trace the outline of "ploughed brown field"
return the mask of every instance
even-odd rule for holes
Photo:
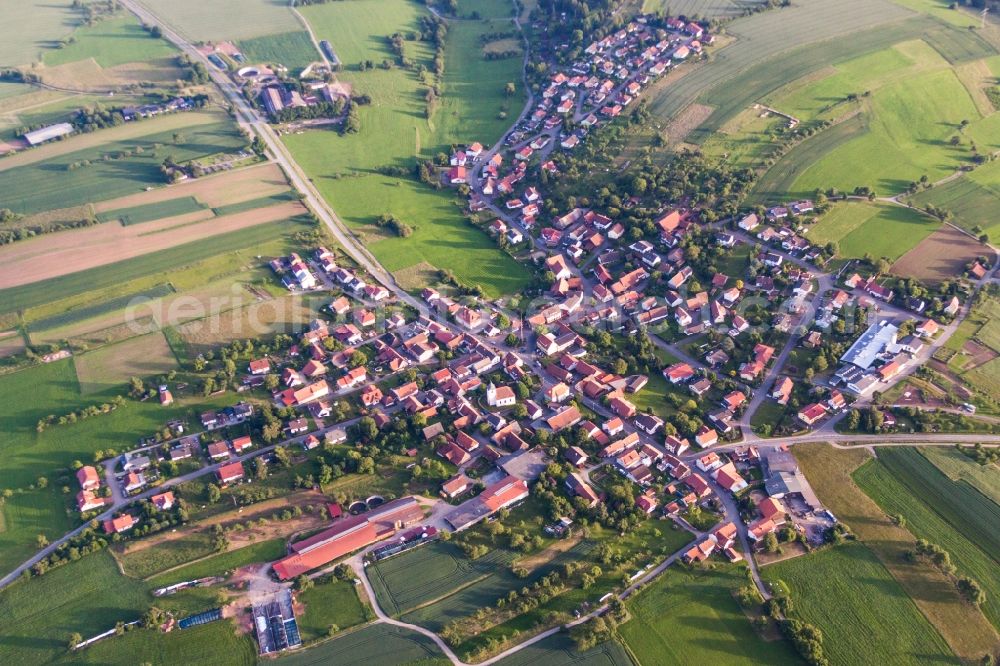
[[[932,283],[940,282],[946,279],[960,276],[964,271],[966,265],[985,251],[984,246],[964,233],[948,225],[944,225],[896,261],[891,268],[891,273],[905,277],[911,277]]]

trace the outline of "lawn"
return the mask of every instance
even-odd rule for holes
[[[203,41],[233,39],[245,39],[262,35],[285,33],[301,29],[301,25],[289,9],[288,3],[280,0],[213,0],[209,3],[202,0],[142,0],[140,4],[153,11],[173,28],[192,41]]]
[[[247,143],[235,124],[227,120],[219,122],[217,115],[191,114],[191,121],[211,119],[216,121],[169,131],[154,133],[127,140],[106,142],[98,146],[11,168],[5,171],[0,179],[0,197],[10,209],[27,214],[109,199],[140,191],[145,188],[165,185],[160,165],[168,156],[179,162],[243,148]],[[135,152],[137,147],[143,150],[128,157],[116,157],[128,151]],[[79,164],[89,160],[91,165],[70,169],[71,164]],[[155,127],[155,121],[144,121]],[[180,140],[175,143],[175,134]]]
[[[834,187],[842,191],[851,191],[858,186],[868,186],[882,194],[900,194],[912,182],[926,174],[932,182],[947,176],[970,160],[968,146],[952,146],[948,140],[958,131],[961,120],[979,120],[979,113],[967,90],[951,70],[925,72],[897,81],[871,93],[869,107],[861,112],[869,114],[869,132],[837,147],[804,170],[791,188],[796,192],[811,192],[817,188],[825,189]]]
[[[146,204],[122,209],[118,209],[100,213],[95,217],[102,222],[117,221],[125,226],[158,220],[203,210],[207,207],[192,196],[186,196],[155,203]]]
[[[675,565],[626,604],[632,618],[619,628],[619,634],[642,664],[686,664],[714,662],[730,664],[798,664],[799,660],[789,643],[783,640],[767,641],[757,634],[733,595],[734,590],[747,582],[741,568],[721,565],[714,568],[696,568],[689,570]]]
[[[208,531],[192,533],[183,537],[161,542],[154,547],[148,547],[116,556],[125,574],[133,578],[145,579],[170,568],[213,554],[213,537]]]
[[[852,474],[855,481],[888,515],[901,515],[905,518],[907,529],[917,537],[942,546],[950,553],[952,563],[956,565],[959,575],[967,575],[979,582],[986,594],[986,602],[981,609],[994,625],[1000,629],[1000,563],[966,538],[936,512],[933,504],[928,504],[924,497],[915,494],[899,481],[880,460],[871,460]]]
[[[856,485],[850,474],[872,457],[865,449],[837,450],[823,444],[795,446],[794,454],[821,501],[873,551],[901,588],[898,597],[887,598],[887,603],[897,605],[904,603],[907,595],[957,655],[971,662],[996,646],[996,632],[982,613],[962,600],[952,581],[936,569],[921,563],[908,563],[904,554],[915,547],[915,537],[905,529],[893,523],[881,508]],[[802,568],[808,570],[810,558],[798,558],[787,565],[803,561]],[[930,629],[927,624],[917,621],[913,627],[924,627],[921,631]],[[936,642],[936,637],[931,629],[928,633]],[[879,457],[888,449],[882,448]]]
[[[870,549],[860,543],[852,543],[776,563],[763,569],[765,578],[771,582],[781,580],[788,585],[794,606],[792,616],[816,626],[822,631],[824,650],[832,664],[925,664],[929,662],[958,663],[945,643]]]
[[[298,31],[239,40],[236,45],[245,57],[247,62],[257,64],[283,65],[289,69],[291,73],[297,73],[311,63],[321,59],[306,31]]]
[[[285,541],[281,538],[258,542],[252,545],[212,556],[172,571],[154,576],[150,584],[157,586],[164,586],[180,582],[216,575],[222,575],[237,568],[255,563],[270,562],[281,558],[286,554]]]
[[[36,542],[37,535],[44,534],[50,540],[57,538],[76,525],[66,511],[67,498],[58,488],[50,487],[43,490],[23,490],[6,499],[0,511],[0,570],[4,575],[29,558],[37,551]]]
[[[366,622],[366,613],[353,583],[332,579],[327,582],[318,584],[298,596],[298,601],[304,605],[305,609],[297,618],[300,631],[304,642],[310,642],[327,637],[330,626],[335,624],[341,630]]]
[[[845,258],[861,258],[868,254],[874,257],[885,257],[891,262],[903,255],[940,227],[940,223],[935,219],[904,207],[887,204],[874,204],[866,202],[848,202],[837,205],[808,230],[807,237],[819,246],[833,241],[838,247],[838,256]]]
[[[358,61],[394,59],[385,35],[414,30],[424,10],[416,3],[405,0],[359,0],[306,7],[302,9],[319,39],[328,39],[347,69],[338,76],[372,99],[371,105],[360,108],[361,128],[357,134],[342,136],[330,131],[315,131],[284,137],[287,146],[323,195],[388,270],[395,272],[426,264],[451,270],[461,282],[481,285],[490,296],[520,291],[527,282],[527,270],[496,248],[492,239],[463,219],[458,200],[451,191],[434,191],[409,176],[384,176],[377,172],[384,167],[401,167],[409,171],[417,158],[429,158],[455,144],[479,141],[487,145],[497,139],[510,122],[497,115],[506,108],[512,116],[522,105],[521,91],[513,98],[504,97],[505,83],[520,81],[519,59],[488,61],[468,54],[480,52],[479,35],[502,29],[506,22],[466,21],[450,23],[446,46],[446,65],[441,97],[432,118],[426,119],[425,87],[414,72],[402,69],[355,71]],[[370,225],[382,213],[391,213],[414,229],[409,238],[387,237]],[[433,53],[426,42],[405,42],[406,56],[421,64],[430,65]]]
[[[102,67],[107,68],[130,63],[144,62],[177,54],[176,49],[165,40],[152,37],[130,14],[125,17],[101,20],[92,26],[79,27],[73,34],[74,42],[58,49],[47,51],[43,59],[44,64],[50,67],[92,58]]]
[[[305,650],[296,651],[275,662],[281,666],[315,666],[332,663],[353,664],[364,664],[368,666],[395,666],[399,664],[419,664],[423,666],[441,666],[450,664],[431,639],[421,634],[403,628],[382,624],[377,624],[357,630]]]

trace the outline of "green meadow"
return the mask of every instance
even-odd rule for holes
[[[874,257],[885,257],[892,261],[906,253],[940,226],[937,220],[907,208],[888,204],[873,204],[866,202],[847,202],[836,205],[811,227],[806,235],[814,243],[824,245],[831,242],[838,244],[838,256],[849,258],[860,258],[868,254]]]
[[[951,212],[957,225],[973,233],[987,233],[994,243],[1000,236],[1000,220],[997,215],[1000,205],[1000,162],[994,161],[980,167],[954,180],[921,192],[909,198],[910,203],[921,208],[929,204]]]
[[[384,176],[378,171],[386,167],[413,169],[417,161],[448,151],[453,143],[481,142],[487,144],[497,139],[510,122],[498,116],[506,108],[511,117],[520,111],[524,93],[506,99],[503,90],[508,81],[520,82],[520,59],[485,61],[480,54],[479,34],[507,29],[508,21],[461,21],[449,23],[443,92],[432,118],[426,119],[425,87],[414,72],[398,68],[357,71],[358,61],[394,59],[385,36],[397,31],[416,30],[424,9],[410,0],[360,0],[348,3],[330,3],[301,9],[320,39],[329,39],[346,68],[339,77],[352,85],[356,93],[370,94],[373,103],[360,108],[361,128],[357,134],[343,136],[327,130],[283,137],[289,149],[342,219],[358,231],[367,246],[391,272],[425,265],[452,270],[462,282],[480,285],[490,296],[516,292],[527,283],[527,271],[496,248],[494,241],[464,220],[457,197],[450,191],[435,191],[410,176]],[[413,235],[404,239],[373,232],[372,222],[383,213],[393,214],[413,228]],[[433,56],[430,43],[406,41],[404,48],[407,57],[429,66]]]
[[[177,54],[176,49],[165,40],[152,37],[132,16],[102,20],[91,26],[80,27],[73,34],[74,41],[61,48],[45,52],[43,62],[48,66],[55,66],[92,58],[102,67],[106,68],[129,63],[138,63]]]
[[[296,73],[312,62],[320,60],[320,56],[306,32],[302,30],[292,32],[262,36],[239,40],[236,44],[249,63],[280,64],[289,68],[290,72]]]
[[[619,627],[619,635],[642,664],[684,664],[716,662],[730,664],[798,664],[799,660],[790,644],[782,640],[766,640],[756,632],[733,594],[746,580],[740,567],[726,566],[683,568],[675,565],[627,603],[631,619]]]

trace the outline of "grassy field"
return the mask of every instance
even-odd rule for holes
[[[38,89],[30,89],[16,99],[23,99],[23,105],[15,104],[13,100],[0,111],[0,139],[9,141],[17,137],[17,131],[23,127],[52,124],[70,121],[78,109],[99,102],[101,98],[88,95],[59,94],[52,91],[42,91]]]
[[[212,663],[253,664],[256,652],[254,644],[248,635],[237,635],[229,621],[216,622],[199,628],[166,634],[136,630],[120,638],[109,639],[70,657],[66,652],[66,641],[73,631],[87,637],[114,627],[115,622],[135,620],[154,602],[147,585],[120,575],[110,554],[102,552],[56,569],[39,578],[17,583],[0,592],[0,610],[6,619],[0,627],[0,659],[5,663],[47,663],[62,661],[111,664],[152,663]],[[202,590],[157,599],[157,606],[177,613],[179,617],[213,607],[212,591]]]
[[[848,202],[836,206],[808,231],[807,237],[816,244],[836,243],[839,248],[838,256],[847,258],[860,258],[868,254],[877,257],[886,257],[892,262],[917,245],[940,226],[938,220],[899,206],[861,202]]]
[[[287,3],[274,0],[214,0],[210,4],[199,0],[142,0],[141,4],[151,10],[190,40],[199,41],[234,39],[245,39],[263,35],[283,33],[299,30],[301,26],[289,9]]]
[[[72,8],[69,3],[53,3],[42,0],[30,0],[5,5],[3,38],[0,42],[0,64],[5,66],[16,65],[25,65],[40,61],[46,50],[56,45],[59,40],[69,35],[82,16],[80,12]]]
[[[892,607],[899,607],[907,602],[907,596],[958,656],[972,662],[996,646],[996,631],[982,613],[962,600],[952,581],[939,571],[922,563],[909,563],[904,554],[915,547],[915,537],[905,529],[893,523],[881,508],[859,488],[851,477],[852,473],[872,457],[862,447],[855,450],[836,450],[824,444],[795,446],[795,455],[803,470],[822,502],[870,548],[902,589],[895,598],[882,595]],[[937,642],[937,637],[917,615],[913,627],[923,626],[931,640]],[[802,570],[809,570],[809,558],[799,558],[788,563],[789,568],[801,561]],[[928,654],[932,660],[939,650]],[[826,633],[827,627],[819,626]]]
[[[359,93],[371,95],[372,105],[361,108],[361,131],[344,137],[325,130],[285,136],[286,145],[341,217],[365,237],[364,242],[389,271],[398,272],[424,263],[451,270],[464,283],[481,285],[491,296],[519,291],[528,279],[524,268],[499,251],[489,236],[465,222],[452,192],[436,192],[409,177],[384,177],[376,171],[389,166],[410,169],[417,157],[430,157],[456,143],[480,141],[486,145],[496,139],[510,122],[497,116],[506,107],[513,113],[520,109],[521,94],[506,99],[503,90],[507,81],[520,81],[518,59],[490,61],[468,55],[479,52],[478,35],[502,29],[506,23],[483,21],[456,21],[449,26],[442,96],[432,117],[427,119],[423,99],[426,89],[414,73],[403,69],[355,71],[355,63],[365,59],[393,59],[385,35],[416,29],[422,8],[406,0],[359,0],[304,7],[302,11],[320,39],[329,39],[347,69],[339,75]],[[408,239],[375,234],[371,223],[382,213],[391,213],[414,228]],[[432,53],[425,42],[406,42],[404,48],[408,58],[429,66]]]
[[[123,309],[128,305],[130,301],[141,299],[155,299],[174,293],[173,288],[165,283],[140,292],[127,294],[114,299],[100,302],[58,314],[49,315],[43,318],[30,320],[32,327],[38,330],[43,330],[67,326]]]
[[[85,59],[92,58],[102,67],[106,68],[129,63],[142,62],[176,54],[176,49],[164,40],[152,37],[130,14],[121,18],[107,19],[99,22],[92,26],[84,26],[73,32],[74,42],[64,47],[46,52],[42,62],[48,66],[56,66]]]
[[[43,490],[22,490],[6,500],[0,512],[0,570],[8,572],[33,555],[36,551],[36,536],[43,533],[50,539],[58,537],[73,527],[74,523],[66,511],[66,497],[59,489],[51,486]]]
[[[967,575],[979,582],[986,594],[986,601],[982,610],[995,627],[1000,627],[1000,563],[969,540],[935,512],[935,506],[929,503],[921,496],[915,494],[898,480],[881,461],[873,460],[860,467],[853,475],[855,482],[889,515],[902,515],[906,520],[906,528],[916,536],[939,545],[948,551],[960,575]]]
[[[825,652],[832,663],[845,664],[891,663],[896,664],[925,664],[932,660],[941,663],[958,663],[945,643],[878,559],[864,544],[853,543],[773,564],[764,569],[764,576],[770,581],[783,580],[790,589],[794,605],[793,616],[815,625],[823,632]]]
[[[320,56],[306,32],[302,30],[292,32],[242,39],[236,42],[236,46],[243,54],[249,63],[283,65],[288,68],[292,73],[296,73],[312,62],[320,60]]]
[[[213,554],[213,536],[207,532],[194,532],[184,537],[165,541],[155,547],[144,548],[116,556],[125,574],[134,578],[145,579],[170,568]]]
[[[577,652],[571,639],[565,633],[558,633],[523,649],[497,662],[498,666],[533,666],[538,663],[547,666],[632,666],[633,662],[621,644],[616,641],[609,641],[582,653]]]
[[[224,553],[218,554],[171,571],[157,575],[152,578],[151,583],[157,586],[163,586],[194,579],[215,575],[221,575],[228,571],[251,564],[274,561],[286,554],[285,543],[284,539],[272,539]]]
[[[305,611],[297,617],[303,641],[309,642],[326,637],[330,626],[335,624],[341,630],[355,626],[366,621],[366,615],[354,584],[334,579],[327,582],[318,584],[298,596],[298,601],[305,605]]]
[[[103,212],[97,215],[97,219],[103,222],[117,220],[123,225],[138,224],[194,212],[205,209],[205,205],[201,203],[193,196],[187,196],[160,202]]]
[[[430,638],[403,628],[380,624],[363,628],[305,650],[297,651],[279,659],[276,663],[282,666],[316,666],[333,662],[349,664],[364,664],[372,666],[394,666],[403,663],[425,666],[440,666],[450,664]]]
[[[926,174],[932,182],[949,175],[969,159],[968,147],[950,145],[949,138],[957,132],[961,121],[979,119],[978,112],[966,89],[951,70],[922,73],[891,84],[873,92],[870,99],[868,132],[838,147],[804,170],[793,186],[795,192],[810,192],[817,188],[835,187],[843,191],[850,191],[861,185],[869,186],[881,193],[899,194],[911,183]]]
[[[996,465],[982,466],[956,450],[937,447],[928,447],[920,451],[922,455],[929,460],[943,473],[954,481],[963,481],[973,486],[980,492],[1000,504],[1000,476]]]
[[[1000,162],[992,162],[947,183],[919,193],[909,199],[912,204],[921,207],[931,204],[952,212],[957,225],[969,231],[980,229],[986,232],[994,243],[1000,236],[1000,224],[994,212],[1000,207]]]
[[[98,146],[6,170],[0,180],[0,197],[11,210],[27,214],[123,196],[145,188],[164,185],[164,180],[159,166],[168,155],[180,162],[242,148],[246,142],[234,124],[214,115],[215,121],[182,129],[150,134],[132,139],[104,143]],[[109,159],[126,151],[135,151],[139,146],[143,153],[126,158]],[[68,165],[89,160],[91,165],[69,170]],[[191,116],[192,122],[206,116]],[[174,144],[175,133],[181,140]],[[156,121],[147,121],[152,128]]]
[[[293,190],[289,190],[271,195],[216,207],[212,209],[215,215],[220,216],[236,214],[257,208],[273,205],[298,199],[298,193]]]
[[[799,664],[792,647],[785,641],[766,641],[757,634],[733,595],[734,590],[747,581],[738,567],[720,566],[714,569],[700,568],[686,570],[675,567],[666,572],[627,604],[633,618],[619,628],[619,634],[642,664],[689,664],[710,660],[733,664]]]
[[[0,290],[0,313],[40,305],[93,291],[116,287],[149,276],[155,285],[168,278],[181,290],[181,279],[201,284],[212,275],[194,275],[206,267],[201,263],[217,257],[222,265],[216,271],[228,264],[231,272],[234,255],[247,248],[253,248],[272,240],[281,234],[299,230],[297,222],[290,221],[260,225],[239,231],[213,237],[212,243],[196,242],[177,246],[150,256],[143,256],[33,284]]]

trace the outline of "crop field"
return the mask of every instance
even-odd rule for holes
[[[175,292],[170,285],[163,284],[144,291],[125,295],[118,298],[54,315],[41,319],[30,321],[34,328],[42,330],[70,325],[82,321],[122,309],[128,305],[133,299],[153,299],[162,297]]]
[[[252,564],[274,561],[280,558],[286,554],[285,543],[284,539],[273,539],[265,541],[261,541],[252,545],[218,554],[153,577],[150,583],[156,586],[164,586],[180,582],[216,575],[222,575],[228,571]]]
[[[163,202],[186,196],[192,197],[214,209],[222,210],[226,206],[253,201],[288,191],[289,186],[280,167],[273,163],[261,163],[256,165],[181,182],[170,187],[140,192],[115,199],[95,203],[94,208],[99,213]],[[246,210],[241,208],[230,210],[219,215]]]
[[[582,653],[576,651],[574,644],[566,633],[557,633],[496,662],[500,666],[533,666],[537,664],[548,666],[632,666],[632,661],[620,643],[616,641],[608,641]]]
[[[910,532],[894,523],[878,505],[852,479],[851,474],[872,457],[865,449],[849,450],[836,450],[824,444],[796,446],[794,454],[822,502],[870,548],[902,589],[896,598],[880,592],[878,599],[887,599],[891,606],[897,607],[906,602],[908,597],[959,657],[972,661],[995,647],[998,633],[978,609],[964,602],[950,579],[934,567],[907,561],[904,554],[915,547],[915,538]],[[786,565],[810,571],[811,557],[794,559]],[[916,612],[913,628],[927,627]],[[797,606],[801,607],[803,600],[796,598]],[[845,580],[857,576],[850,572]],[[784,578],[784,574],[773,574],[777,578]],[[937,639],[930,630],[931,639]],[[769,565],[768,576],[772,575]]]
[[[78,654],[73,655],[73,663],[95,665],[147,663],[152,664],[189,664],[224,663],[236,666],[252,666],[257,664],[257,646],[250,633],[239,633],[229,619],[164,634],[159,632],[135,631],[94,644]],[[208,601],[202,606],[191,611],[198,612],[212,608],[212,602]],[[181,618],[189,613],[180,613]]]
[[[366,621],[365,611],[353,583],[333,579],[327,582],[318,584],[298,596],[298,601],[304,605],[305,609],[297,618],[303,641],[308,642],[327,637],[330,625],[337,625],[341,630],[361,624]]]
[[[28,214],[122,196],[150,186],[160,186],[165,183],[159,167],[164,159],[169,155],[179,162],[242,148],[246,143],[235,125],[227,121],[194,126],[183,126],[178,144],[173,143],[176,129],[118,141],[108,141],[94,147],[7,169],[0,180],[0,197],[8,207],[17,212]],[[69,165],[90,160],[90,165],[70,170]],[[21,154],[36,157],[49,146]],[[183,113],[163,118],[187,120]],[[143,123],[124,126],[130,131],[135,127],[142,127]],[[148,130],[153,131],[157,124],[151,119]],[[127,158],[119,156],[130,150],[134,154]],[[72,138],[55,146],[74,143]],[[102,132],[107,139],[114,129]],[[135,154],[136,148],[142,148],[142,154]],[[59,173],[59,177],[53,177],[53,172]]]
[[[296,73],[312,62],[322,60],[307,33],[303,30],[298,30],[293,32],[242,39],[235,44],[249,63],[262,64],[279,64],[288,67],[292,73]]]
[[[202,0],[142,0],[139,4],[146,7],[191,41],[216,41],[230,39],[245,39],[263,35],[282,33],[298,30],[302,27],[289,9],[287,3],[279,0],[217,0],[207,3]]]
[[[441,666],[451,664],[430,638],[404,628],[381,624],[375,624],[349,633],[305,650],[296,651],[279,659],[276,663],[282,666],[317,666],[334,662],[349,664],[365,664],[369,666],[394,666],[404,663],[412,663],[424,666]]]
[[[953,449],[937,447],[927,447],[921,451],[922,455],[932,462],[941,472],[954,481],[964,481],[1000,505],[1000,476],[997,465],[980,465],[960,452]]]
[[[124,209],[111,210],[97,215],[97,219],[103,222],[117,220],[124,226],[142,223],[177,216],[204,210],[206,206],[190,195],[157,203],[146,204]]]
[[[795,664],[799,662],[790,644],[783,640],[767,641],[757,634],[733,595],[734,590],[747,581],[738,567],[719,566],[713,569],[697,568],[690,570],[672,567],[626,604],[633,618],[619,627],[619,634],[642,664],[680,664],[703,663],[707,660],[736,664]]]
[[[964,481],[952,481],[915,449],[896,449],[879,453],[879,461],[906,487],[930,506],[947,522],[986,553],[1000,553],[1000,506]]]
[[[982,607],[984,613],[994,626],[1000,629],[1000,563],[970,541],[936,513],[933,505],[928,505],[922,497],[913,493],[890,473],[888,469],[878,460],[873,460],[860,467],[853,475],[855,482],[889,515],[902,515],[906,521],[906,528],[917,537],[939,545],[947,550],[960,575],[967,575],[979,582],[986,594],[986,602]]]
[[[177,360],[166,340],[161,332],[154,332],[78,355],[75,360],[81,395],[90,395],[124,385],[132,376],[151,377],[162,375],[177,367]]]
[[[213,537],[208,532],[195,532],[182,538],[166,540],[154,548],[130,549],[126,547],[126,552],[116,556],[126,575],[139,579],[145,579],[172,567],[212,554],[213,550]]]
[[[927,13],[962,28],[974,27],[979,28],[980,20],[971,13],[950,8],[951,2],[944,0],[892,0],[898,4],[923,13]]]
[[[891,262],[909,251],[940,227],[940,223],[933,218],[900,206],[852,202],[848,202],[835,207],[821,218],[806,234],[809,239],[818,244],[833,242],[838,245],[838,256],[849,258],[859,258],[869,254],[875,257],[887,257]]]
[[[331,3],[302,8],[319,39],[329,39],[348,70],[338,75],[358,92],[372,96],[372,104],[361,109],[361,129],[357,134],[342,137],[332,132],[316,131],[284,137],[287,147],[341,217],[360,233],[367,233],[377,216],[390,212],[414,229],[410,238],[390,237],[368,243],[369,248],[390,271],[402,271],[424,262],[453,271],[458,279],[467,284],[480,284],[491,297],[520,290],[528,278],[524,268],[497,249],[492,239],[463,220],[456,197],[449,191],[436,192],[409,177],[386,177],[375,172],[387,166],[411,168],[415,156],[429,157],[455,143],[478,141],[488,144],[497,138],[509,122],[497,116],[505,106],[513,113],[519,110],[522,96],[504,97],[505,82],[520,81],[519,59],[487,61],[467,54],[480,52],[479,36],[507,25],[485,21],[459,21],[449,25],[443,93],[432,119],[425,119],[424,87],[412,72],[400,69],[355,72],[353,64],[363,59],[381,60],[393,57],[384,35],[415,29],[422,10],[418,4],[401,0],[360,0],[348,3]],[[428,65],[432,54],[426,43],[405,42],[406,56]]]
[[[974,32],[967,30],[954,30],[952,31],[936,31],[927,35],[926,39],[930,45],[942,55],[949,63],[956,64],[975,60],[996,55],[997,52],[993,45]]]
[[[26,65],[41,61],[43,53],[70,34],[83,15],[71,7],[69,3],[54,3],[41,0],[25,0],[27,1],[6,4],[4,8],[4,21],[3,38],[0,42],[0,64],[5,66]]]
[[[931,204],[949,211],[954,215],[954,223],[964,229],[978,235],[980,229],[989,235],[991,241],[996,242],[1000,237],[1000,224],[995,213],[1000,207],[1000,162],[991,162],[954,180],[919,193],[909,198],[911,204],[921,207]]]
[[[0,259],[3,263],[0,273],[0,282],[15,287],[94,269],[215,237],[241,233],[252,228],[291,219],[305,212],[303,205],[298,202],[289,202],[219,218],[204,219],[206,215],[211,218],[211,211],[202,211],[163,220],[155,224],[125,226],[106,224],[65,231],[59,234],[38,237],[0,248]]]
[[[891,663],[896,664],[926,664],[930,660],[946,663],[957,663],[947,645],[873,553],[864,544],[852,543],[776,563],[765,568],[764,575],[770,581],[783,580],[790,589],[794,607],[792,615],[818,627],[824,634],[824,650],[832,663],[843,664]]]
[[[457,590],[495,574],[501,575],[514,558],[513,553],[498,549],[477,560],[470,560],[454,545],[441,542],[436,542],[381,562],[369,568],[368,573],[380,606],[394,617],[409,612],[419,606],[451,594]],[[418,577],[413,576],[413,570],[420,570],[423,574]],[[489,603],[495,602],[495,597],[484,602]]]
[[[890,269],[893,274],[908,277],[914,277],[932,285],[962,274],[966,266],[984,252],[984,246],[975,239],[950,226],[943,225],[928,236],[911,250],[899,258]]]
[[[153,38],[130,14],[126,17],[102,20],[92,26],[84,26],[76,30],[73,35],[75,41],[62,48],[46,51],[42,62],[47,66],[55,66],[86,59],[93,58],[98,65],[107,68],[128,63],[141,62],[177,54],[176,49],[163,39]]]
[[[902,40],[915,38],[940,25],[931,19],[913,16],[912,12],[886,1],[851,0],[834,4],[814,0],[795,4],[782,13],[782,39],[773,39],[773,18],[764,13],[734,20],[726,30],[738,38],[735,42],[715,52],[711,66],[700,68],[659,91],[650,101],[651,111],[662,118],[670,118],[695,101],[714,107],[716,111],[689,140],[701,141],[755,101],[795,80],[836,63],[878,50]],[[835,38],[846,34],[852,35],[848,42]],[[741,85],[727,85],[738,78]]]
[[[274,239],[283,233],[299,229],[296,220],[259,225],[240,231],[214,236],[212,244],[193,242],[167,249],[146,257],[138,257],[41,282],[0,290],[0,310],[11,312],[24,308],[37,306],[97,290],[107,289],[149,276],[153,279],[152,284],[159,284],[168,278],[181,290],[181,282],[174,278],[188,279],[186,272],[182,270],[214,257],[224,258],[240,250],[257,247]],[[204,284],[203,278],[199,278],[197,284]]]
[[[288,190],[270,195],[244,201],[212,208],[215,215],[220,216],[235,214],[280,203],[298,200],[298,194],[293,190]]]
[[[642,12],[649,13],[668,10],[675,15],[681,15],[690,17],[697,16],[704,18],[729,18],[742,15],[743,11],[758,5],[764,4],[763,0],[644,0],[642,7]]]

